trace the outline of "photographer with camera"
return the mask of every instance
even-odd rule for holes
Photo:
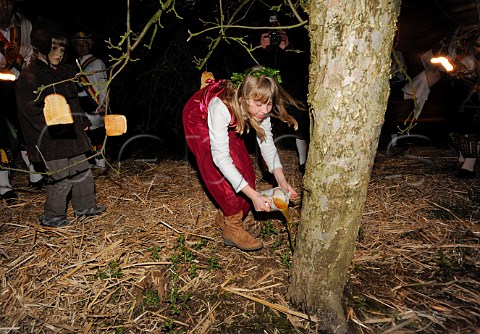
[[[260,48],[256,49],[253,54],[256,59],[262,66],[274,68],[279,70],[282,78],[282,85],[290,95],[303,104],[306,108],[307,104],[308,82],[308,62],[309,64],[308,51],[310,49],[306,46],[303,53],[293,49],[288,36],[284,30],[278,29],[271,29],[270,31],[262,33],[260,37]],[[275,133],[277,138],[286,134],[291,134],[295,139],[295,144],[297,149],[299,162],[299,171],[303,174],[305,170],[305,164],[307,157],[310,125],[308,111],[292,109],[288,111],[296,120],[299,126],[298,130],[293,132],[290,128],[278,124],[275,128],[282,128],[281,133]],[[269,24],[273,27],[281,27],[280,23],[275,15],[269,17]],[[268,172],[263,179],[268,182]]]
[[[284,50],[289,46],[288,36],[286,34],[283,30],[272,30],[262,34],[260,44],[262,49],[268,49],[275,52],[277,51],[277,48]],[[272,27],[276,27],[280,25],[276,17],[277,16],[270,16],[269,20]]]

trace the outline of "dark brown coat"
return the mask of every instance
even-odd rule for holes
[[[73,81],[68,81],[45,89],[37,100],[37,91],[39,87],[74,77],[74,68],[68,65],[60,65],[54,69],[38,59],[30,63],[22,72],[17,82],[16,89],[16,96],[19,119],[30,155],[32,161],[36,162],[53,160],[72,157],[87,152],[90,148],[90,142],[84,131],[90,124],[79,104],[76,85]],[[63,95],[70,106],[74,121],[74,124],[47,126],[43,112],[45,96],[56,93]]]

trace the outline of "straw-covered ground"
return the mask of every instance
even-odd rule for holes
[[[266,243],[264,249],[254,254],[223,246],[219,231],[213,222],[216,209],[204,191],[195,170],[186,160],[151,162],[129,160],[122,163],[119,176],[111,169],[104,172],[95,171],[98,202],[108,207],[108,212],[98,217],[77,219],[69,208],[70,226],[58,230],[38,225],[37,217],[42,211],[44,193],[27,188],[25,174],[16,174],[14,181],[21,197],[15,205],[0,204],[0,333],[316,333],[316,323],[306,319],[301,310],[296,310],[286,301],[291,253],[286,225],[279,214],[248,222],[248,227]],[[480,211],[480,189],[477,180],[456,180],[451,166],[455,161],[455,151],[448,149],[412,146],[398,154],[378,153],[372,176],[361,228],[345,293],[345,307],[352,333],[480,333]],[[281,150],[282,160],[292,183],[301,190],[301,177],[298,172],[295,151]],[[294,223],[289,234],[294,237],[296,224],[300,223],[301,198],[291,203],[290,208]],[[260,180],[257,188],[265,189],[271,186]]]

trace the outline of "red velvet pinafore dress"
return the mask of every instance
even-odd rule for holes
[[[236,193],[229,181],[225,178],[214,163],[212,157],[207,119],[208,115],[208,103],[222,91],[218,89],[219,82],[213,83],[198,91],[189,99],[184,108],[183,113],[183,124],[187,143],[190,149],[195,156],[200,174],[206,187],[215,201],[222,211],[225,216],[230,216],[238,213],[242,211],[245,218],[252,204],[242,192]],[[243,139],[235,132],[235,124],[228,127],[229,145],[229,150],[234,165],[251,187],[255,189],[255,174],[252,162]]]

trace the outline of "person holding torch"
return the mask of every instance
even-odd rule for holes
[[[476,36],[466,43],[463,52],[459,52],[453,57],[449,56],[445,57],[436,57],[431,59],[432,63],[441,65],[450,77],[461,80],[456,82],[462,89],[462,104],[467,100],[475,99],[479,102],[480,56],[480,36]],[[458,132],[468,135],[476,135],[480,132],[478,120],[476,120],[476,110],[469,108],[463,108],[462,112],[458,113],[455,120],[459,127]],[[454,177],[464,179],[471,179],[476,177],[475,167],[476,159],[476,152],[463,152],[459,147],[459,162],[460,168]]]
[[[14,151],[21,145],[21,151],[22,157],[30,171],[30,177],[29,182],[30,186],[37,189],[41,189],[45,183],[45,178],[40,174],[36,174],[34,166],[30,163],[23,137],[21,133],[16,110],[15,91],[15,80],[17,80],[22,70],[30,61],[33,55],[33,49],[30,42],[30,35],[32,28],[32,24],[27,18],[17,11],[15,6],[16,0],[0,0],[0,100],[2,104],[0,113],[0,198],[8,202],[14,201],[18,197],[10,182],[10,172],[1,167],[12,167]]]

